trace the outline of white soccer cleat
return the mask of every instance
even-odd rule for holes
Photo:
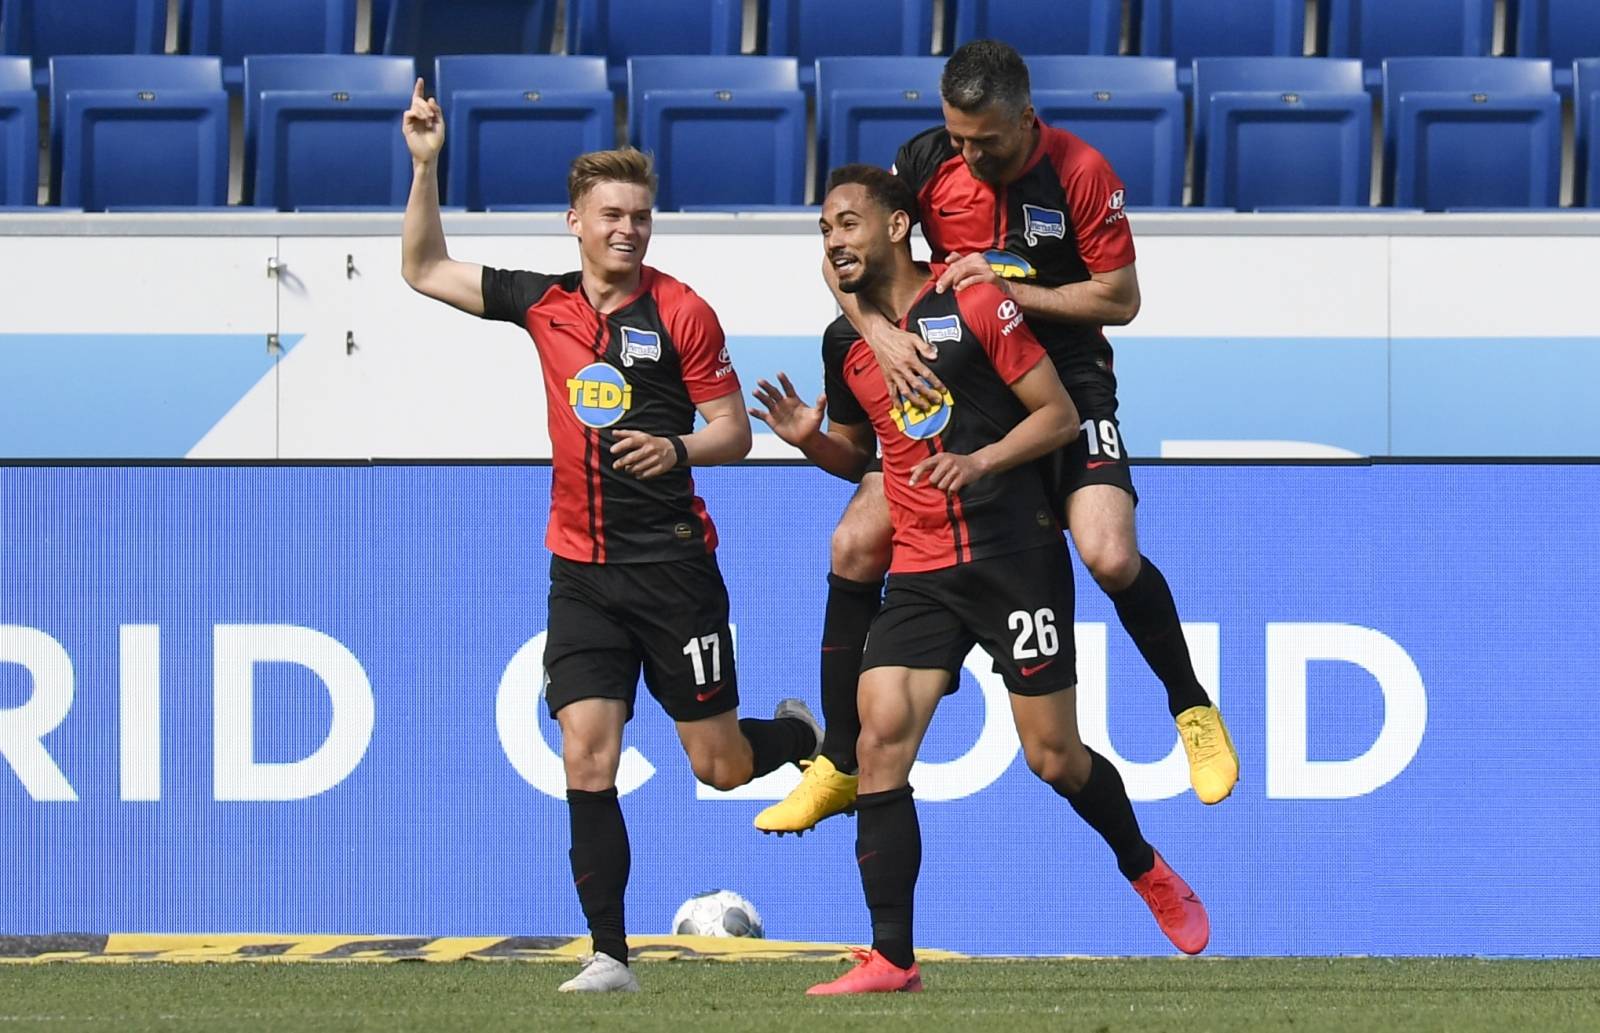
[[[584,966],[579,973],[559,986],[559,992],[640,992],[640,985],[630,967],[601,952],[583,957]]]
[[[816,745],[807,760],[815,760],[821,748],[823,737],[823,728],[803,700],[795,698],[786,698],[779,703],[774,714],[774,719],[793,718],[800,720],[809,726],[815,735]]]

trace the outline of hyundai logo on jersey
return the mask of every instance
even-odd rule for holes
[[[1034,279],[1037,275],[1037,271],[1027,260],[1008,251],[992,249],[984,253],[985,259],[996,274],[1005,279]]]
[[[1066,230],[1066,221],[1063,211],[1027,204],[1023,204],[1024,222],[1024,237],[1029,246],[1036,246],[1040,238],[1049,237],[1064,239]]]
[[[653,331],[642,330],[624,326],[621,330],[622,336],[622,366],[631,368],[637,360],[647,359],[651,361],[658,361],[661,355],[660,335]]]
[[[919,318],[918,323],[921,335],[929,344],[937,344],[941,342],[960,342],[962,334],[961,327],[958,315]]]
[[[567,380],[569,403],[580,422],[592,428],[604,428],[616,424],[631,407],[631,389],[620,370],[606,363],[592,363]]]
[[[897,428],[908,437],[914,440],[925,440],[937,437],[949,425],[953,404],[953,397],[946,389],[942,394],[942,402],[925,411],[913,400],[903,399],[891,408],[890,414]]]

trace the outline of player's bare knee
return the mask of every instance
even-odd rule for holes
[[[873,582],[880,580],[888,569],[890,558],[890,539],[876,522],[852,516],[853,511],[849,511],[834,530],[831,542],[831,569],[834,574],[854,581]]]
[[[1039,746],[1025,751],[1029,768],[1042,781],[1060,793],[1067,795],[1076,794],[1087,782],[1091,765],[1087,750],[1080,745],[1068,746],[1057,744]]]
[[[691,754],[689,759],[693,773],[699,782],[720,791],[726,791],[739,787],[749,781],[751,767],[747,761],[741,765],[739,758],[717,754]]]
[[[1085,565],[1101,588],[1108,592],[1117,592],[1131,585],[1139,573],[1142,561],[1136,545],[1117,536],[1079,542],[1079,553]]]
[[[572,788],[587,791],[598,791],[609,787],[614,781],[619,759],[604,749],[587,749],[569,744],[563,751],[563,763],[567,784]]]

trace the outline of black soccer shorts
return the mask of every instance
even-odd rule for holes
[[[871,625],[861,670],[887,666],[944,670],[952,674],[951,692],[955,691],[963,662],[975,643],[989,653],[1011,692],[1026,696],[1042,696],[1076,685],[1073,581],[1064,539],[1027,551],[977,560],[931,572],[889,575],[884,606]]]
[[[1079,489],[1093,484],[1107,484],[1123,489],[1137,505],[1138,496],[1133,484],[1127,451],[1116,416],[1117,402],[1113,389],[1093,384],[1078,384],[1068,390],[1080,415],[1080,434],[1067,446],[1036,461],[1056,514],[1064,515],[1069,497]]]
[[[550,572],[549,625],[544,655],[547,705],[552,716],[572,701],[595,698],[624,700],[631,720],[641,666],[646,686],[673,721],[695,721],[736,709],[738,702],[736,668],[729,623],[729,599],[715,556],[707,555],[682,560],[631,564],[589,564],[552,556]]]

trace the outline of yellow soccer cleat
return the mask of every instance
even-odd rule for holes
[[[1191,781],[1197,796],[1205,804],[1216,804],[1230,795],[1238,779],[1239,771],[1238,756],[1216,706],[1196,706],[1183,711],[1175,719],[1188,759]]]
[[[814,760],[801,762],[804,772],[801,782],[785,799],[761,811],[754,820],[755,827],[765,833],[794,833],[798,835],[812,828],[821,821],[838,813],[853,813],[857,794],[858,776],[840,773],[827,757],[819,756]]]

